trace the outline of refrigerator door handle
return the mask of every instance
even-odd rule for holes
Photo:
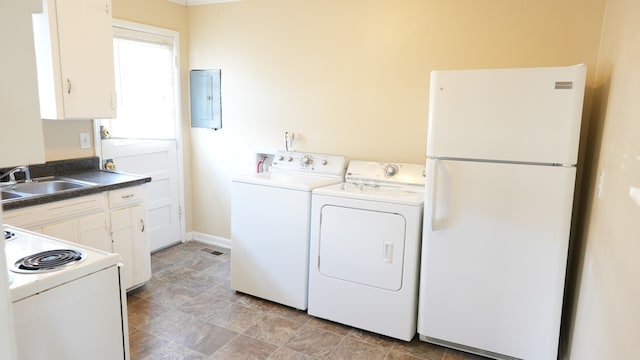
[[[431,190],[430,197],[431,195],[430,204],[430,227],[432,231],[436,231],[435,223],[436,215],[436,204],[437,188],[437,184],[439,161],[436,157],[432,161],[433,167],[431,179],[430,178],[431,184]]]

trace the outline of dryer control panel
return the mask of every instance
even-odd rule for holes
[[[290,151],[278,151],[274,156],[272,166],[272,171],[293,171],[301,173],[305,173],[321,175],[343,176],[347,162],[345,156],[313,153],[306,153]]]
[[[396,185],[400,186],[405,185],[425,185],[425,165],[401,163],[388,163],[365,161],[352,160],[349,164],[345,177],[345,181],[353,183],[360,183],[370,185]]]

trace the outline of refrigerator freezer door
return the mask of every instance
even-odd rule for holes
[[[461,348],[476,349],[523,359],[555,359],[557,350],[574,188],[575,168],[459,161],[428,160],[422,257],[418,332],[429,341],[459,344]]]
[[[515,69],[446,71],[433,71],[431,77],[427,155],[434,157],[465,158],[526,162],[576,164],[578,147],[586,72],[586,65],[566,67]]]

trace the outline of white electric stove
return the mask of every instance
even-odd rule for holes
[[[98,250],[33,232],[4,225],[6,262],[9,279],[18,354],[21,360],[42,359],[129,359],[129,349],[125,291],[121,288],[120,273],[121,259],[119,255]]]

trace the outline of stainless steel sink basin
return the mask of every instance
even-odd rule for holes
[[[50,194],[61,191],[79,188],[88,186],[81,183],[63,180],[51,180],[49,181],[22,183],[11,186],[11,190],[17,192],[21,193],[36,194]]]
[[[52,194],[64,191],[73,190],[95,185],[95,184],[80,181],[56,178],[45,178],[41,179],[38,179],[31,182],[20,183],[2,187],[2,199],[4,200],[21,198],[38,195],[45,195]]]
[[[20,198],[22,197],[22,195],[11,192],[5,191],[1,191],[0,196],[2,200],[6,200]]]

